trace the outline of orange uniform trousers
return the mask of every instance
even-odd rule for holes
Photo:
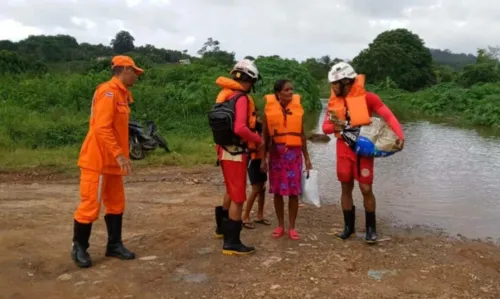
[[[91,223],[98,219],[101,203],[104,205],[106,214],[119,214],[123,213],[125,206],[125,195],[122,175],[114,175],[104,174],[90,170],[85,169],[81,169],[80,184],[80,197],[81,201],[74,215],[75,220],[82,224]]]

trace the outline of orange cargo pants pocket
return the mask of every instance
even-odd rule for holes
[[[122,176],[118,175],[103,175],[98,172],[82,169],[81,168],[80,185],[80,203],[74,215],[75,220],[81,223],[90,223],[96,221],[99,215],[101,203],[105,206],[106,209],[105,214],[120,214],[123,212],[125,205],[124,189]]]

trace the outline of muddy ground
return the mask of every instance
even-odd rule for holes
[[[142,298],[354,298],[500,298],[500,247],[482,242],[453,238],[431,232],[390,228],[379,219],[382,242],[373,246],[366,245],[361,241],[365,217],[357,219],[358,238],[343,243],[332,236],[342,225],[341,211],[335,206],[315,207],[303,206],[299,212],[298,228],[303,240],[293,241],[286,237],[276,240],[269,237],[274,226],[257,225],[256,229],[242,231],[243,242],[256,246],[258,251],[254,255],[243,257],[222,256],[220,240],[213,238],[213,207],[221,200],[223,189],[221,177],[216,167],[204,167],[194,170],[182,170],[175,168],[142,171],[129,178],[126,187],[128,199],[124,223],[124,239],[127,245],[136,252],[138,259],[131,261],[122,261],[104,257],[106,236],[103,214],[94,227],[89,250],[95,265],[89,269],[78,269],[70,259],[73,213],[79,201],[77,178],[64,179],[60,174],[44,180],[41,174],[29,176],[0,175],[0,299],[43,298]],[[272,201],[268,200],[265,215],[275,223]]]

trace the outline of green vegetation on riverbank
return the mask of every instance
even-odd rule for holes
[[[433,118],[439,118],[443,122],[461,125],[462,126],[478,126],[496,128],[500,128],[500,84],[496,83],[491,83],[474,85],[470,88],[465,88],[453,82],[448,83],[443,83],[418,92],[412,93],[396,90],[377,90],[386,103],[394,109],[396,114],[409,115],[427,116]]]
[[[2,103],[0,110],[0,148],[2,148],[0,163],[3,169],[12,169],[21,164],[30,165],[32,160],[37,165],[48,166],[52,165],[63,166],[68,164],[63,160],[56,161],[51,158],[46,159],[41,157],[40,162],[28,156],[43,156],[46,151],[33,151],[37,149],[56,149],[64,147],[67,154],[60,156],[69,158],[73,167],[78,153],[78,147],[86,134],[91,94],[98,83],[109,78],[108,71],[84,75],[74,74],[69,76],[62,74],[48,74],[36,77],[18,76],[5,76],[0,78]],[[133,89],[134,101],[132,105],[134,119],[142,120],[151,119],[158,123],[161,132],[168,140],[174,153],[157,157],[162,164],[184,164],[213,162],[213,146],[206,118],[206,113],[212,105],[219,90],[214,81],[218,76],[227,74],[225,67],[206,65],[203,60],[192,64],[150,69]],[[262,108],[263,94],[272,90],[272,83],[279,78],[289,78],[298,83],[296,90],[302,94],[305,108],[309,111],[316,111],[320,108],[319,93],[315,80],[297,62],[274,58],[258,58],[257,63],[266,80],[264,86],[259,86],[255,98],[258,106]],[[26,162],[17,164],[20,155],[16,154],[15,150],[23,152]]]
[[[401,119],[413,119],[416,117],[437,120],[441,122],[466,127],[472,126],[477,127],[482,127],[494,129],[500,129],[500,84],[495,82],[474,84],[469,88],[464,87],[456,82],[447,82],[434,85],[428,88],[415,92],[410,92],[395,88],[386,88],[375,85],[369,85],[367,88],[371,91],[377,93],[382,99],[394,112]],[[320,92],[323,98],[329,98],[329,86],[327,83],[320,87]]]
[[[0,40],[0,171],[9,171],[35,167],[52,167],[59,170],[75,169],[79,147],[86,133],[92,94],[97,84],[109,78],[109,60],[112,55],[125,53],[134,57],[139,65],[147,71],[133,89],[132,117],[138,120],[154,120],[174,151],[167,155],[159,149],[135,165],[190,165],[214,162],[214,149],[205,114],[213,103],[218,90],[214,80],[221,75],[226,75],[235,61],[235,53],[221,50],[219,42],[209,38],[196,57],[188,55],[186,51],[158,49],[150,45],[134,47],[132,37],[126,32],[119,32],[111,46],[78,44],[74,38],[67,36],[32,36],[18,43]],[[500,126],[499,73],[496,47],[478,51],[478,55],[453,54],[448,51],[428,50],[417,36],[403,29],[383,32],[351,62],[359,71],[367,74],[369,89],[377,92],[396,112],[400,112],[459,119],[474,125]],[[328,69],[341,59],[324,56],[318,59],[313,58],[300,62],[275,56],[267,57],[258,56],[255,61],[264,78],[264,84],[257,86],[256,102],[262,110],[263,94],[271,92],[274,81],[281,78],[293,79],[297,92],[302,93],[305,109],[313,116],[320,108],[320,98],[329,96],[329,85],[325,79]],[[314,125],[315,117],[310,117],[309,126]]]
[[[90,64],[86,74],[49,72],[45,73],[43,67],[29,70],[30,62],[24,63],[24,57],[16,56],[19,68],[11,67],[13,71],[0,77],[0,170],[13,170],[35,166],[45,166],[63,170],[75,168],[79,147],[86,134],[92,94],[96,86],[101,82],[109,79],[109,61]],[[159,148],[145,160],[135,163],[139,165],[149,164],[172,165],[189,165],[214,162],[214,148],[206,117],[206,113],[213,104],[220,88],[215,85],[216,77],[227,74],[234,61],[234,56],[226,64],[206,56],[187,65],[175,64],[165,64],[149,67],[147,59],[137,57],[138,64],[146,67],[147,72],[133,88],[134,103],[131,105],[133,118],[142,121],[152,119],[158,124],[160,132],[167,140],[173,152],[167,155]],[[318,111],[321,107],[317,82],[302,65],[296,61],[283,59],[276,57],[260,57],[255,60],[265,80],[257,85],[257,92],[254,96],[257,105],[263,109],[263,95],[270,92],[275,81],[286,77],[296,83],[296,91],[302,94],[304,108],[310,112]]]

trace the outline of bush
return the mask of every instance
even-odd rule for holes
[[[17,53],[5,50],[0,50],[0,75],[10,75],[26,73],[32,74],[36,75],[46,73],[48,69],[47,66],[42,63],[21,56]]]
[[[95,68],[93,72],[86,74],[47,74],[36,77],[25,75],[0,77],[0,146],[4,148],[26,147],[31,148],[53,148],[63,146],[79,145],[85,136],[88,126],[88,120],[92,96],[97,85],[110,77],[109,71],[99,71]],[[200,60],[190,65],[169,65],[148,69],[133,89],[132,117],[139,120],[151,119],[156,121],[163,133],[199,139],[211,137],[205,114],[213,104],[219,89],[215,84],[217,76],[228,75],[228,69],[219,65],[208,66]],[[272,86],[275,80],[283,78],[291,79],[294,83],[297,91],[303,95],[303,104],[306,110],[313,111],[320,109],[319,92],[315,81],[303,66],[296,61],[262,57],[255,61],[265,79],[265,83],[254,96],[258,105],[263,106],[263,95],[272,91]]]
[[[496,83],[477,84],[469,88],[462,87],[456,83],[442,83],[421,91],[413,93],[406,92],[398,90],[379,89],[375,87],[374,90],[380,93],[384,101],[401,111],[414,113],[419,115],[439,117],[443,119],[454,119],[464,124],[492,127],[500,127],[500,84]]]

